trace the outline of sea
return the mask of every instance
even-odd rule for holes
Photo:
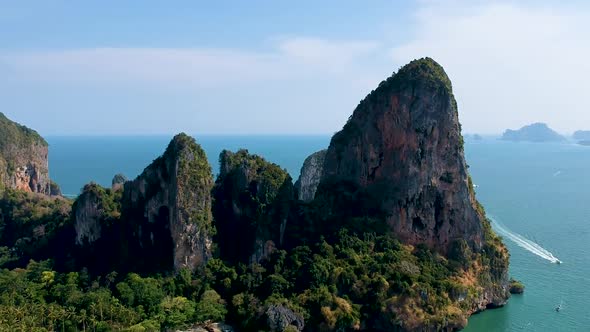
[[[465,140],[466,159],[476,188],[477,197],[484,206],[493,226],[503,238],[510,251],[510,276],[522,281],[526,287],[524,295],[514,295],[504,307],[486,311],[472,316],[465,331],[590,331],[590,148],[572,143],[518,143],[501,141],[494,137],[484,137],[484,140]],[[141,137],[47,137],[50,147],[49,159],[51,176],[61,187],[64,194],[75,197],[86,183],[93,182],[109,187],[114,174],[122,173],[130,179],[135,178],[153,160],[163,153],[172,136],[145,136]],[[296,180],[304,160],[308,155],[329,146],[330,136],[194,136],[206,152],[214,173],[219,170],[218,155],[224,149],[233,151],[244,148],[280,165]]]

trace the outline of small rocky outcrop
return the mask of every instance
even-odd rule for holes
[[[125,175],[121,174],[116,174],[113,178],[111,188],[114,190],[118,190],[123,189],[124,183],[127,182],[127,178]]]
[[[548,125],[544,123],[533,123],[533,124],[525,126],[517,130],[506,130],[501,138],[502,140],[520,142],[520,141],[537,142],[560,142],[565,140],[565,137],[564,137],[548,127]]]
[[[3,186],[24,191],[50,195],[52,191],[49,177],[48,162],[48,143],[35,131],[10,120],[4,114],[0,113],[0,181]]]
[[[304,327],[304,318],[300,315],[294,312],[288,308],[284,306],[280,305],[270,305],[267,309],[265,313],[269,331],[274,332],[281,332],[286,331],[290,326],[291,330],[289,331],[303,331]]]
[[[110,189],[106,189],[94,183],[90,183],[84,187],[81,193],[77,198],[72,207],[73,215],[74,227],[76,235],[75,243],[79,246],[86,246],[91,245],[102,237],[103,233],[102,228],[115,221],[120,217],[120,196],[113,193]]]
[[[312,201],[314,199],[316,191],[321,179],[325,157],[327,150],[322,150],[317,152],[316,152],[306,158],[301,169],[299,178],[295,184],[295,189],[299,200],[306,202]]]
[[[249,154],[247,150],[241,150],[235,153],[228,151],[223,151],[220,156],[220,172],[213,191],[214,201],[214,213],[218,237],[216,241],[219,245],[221,255],[225,260],[248,262],[258,262],[269,255],[276,248],[282,245],[289,214],[290,206],[294,196],[293,186],[288,172],[275,164],[271,163],[256,155]]]
[[[524,292],[525,287],[522,283],[517,280],[513,279],[510,279],[509,290],[511,294],[523,294]]]
[[[136,261],[138,266],[144,265],[152,269],[168,270],[173,269],[177,271],[183,268],[194,269],[205,264],[211,256],[211,235],[213,231],[210,194],[213,184],[213,176],[205,153],[192,137],[185,134],[179,134],[173,138],[163,155],[146,168],[136,179],[125,183],[122,202],[122,220],[131,236],[127,254],[130,260],[141,256],[144,261]]]

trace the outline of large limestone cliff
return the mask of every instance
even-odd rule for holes
[[[55,188],[52,190],[50,183],[48,167],[48,143],[35,131],[10,120],[4,114],[0,113],[0,181],[3,186],[28,192],[42,193],[47,195],[58,192]]]
[[[306,158],[301,169],[299,178],[295,184],[295,188],[297,193],[298,199],[307,202],[311,201],[314,199],[317,188],[320,182],[323,171],[323,166],[327,150],[322,150],[317,152],[316,152]]]
[[[441,66],[430,58],[413,61],[383,82],[360,103],[342,130],[334,135],[326,155],[316,202],[341,202],[343,197],[363,197],[337,206],[332,206],[332,213],[339,213],[335,209],[352,209],[376,217],[368,220],[377,220],[375,229],[384,230],[408,245],[424,245],[446,257],[467,262],[463,273],[456,281],[472,290],[474,295],[467,298],[459,296],[456,301],[467,301],[468,313],[504,304],[508,297],[508,251],[493,232],[482,208],[476,200],[467,170],[457,108],[449,79]],[[338,188],[346,188],[344,194]]]
[[[276,248],[282,246],[289,214],[290,204],[294,196],[294,192],[290,177],[286,171],[256,155],[249,154],[247,150],[241,150],[235,153],[228,151],[223,151],[220,156],[220,173],[213,192],[215,201],[214,210],[220,253],[223,258],[231,261],[258,262],[269,255]]]
[[[212,227],[211,200],[210,194],[213,184],[211,169],[204,152],[194,139],[184,134],[178,134],[170,143],[163,156],[159,157],[134,180],[125,183],[122,204],[122,219],[136,242],[130,244],[130,256],[148,257],[146,264],[164,269],[173,267],[175,271],[185,268],[193,270],[197,267],[205,264],[211,256],[211,241]]]
[[[481,249],[484,239],[482,224],[483,217],[478,213],[468,185],[467,167],[464,156],[456,103],[452,93],[450,81],[441,66],[429,58],[414,61],[402,68],[399,72],[383,82],[360,103],[343,129],[334,135],[326,155],[322,183],[333,181],[348,181],[372,193],[378,198],[385,213],[390,231],[405,243],[414,244],[423,243],[442,253],[447,253],[451,242],[456,239],[464,239],[476,250]]]

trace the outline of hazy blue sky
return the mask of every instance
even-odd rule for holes
[[[582,1],[503,1],[275,1],[16,1],[0,0],[0,112],[47,135],[166,134],[185,131],[195,134],[257,133],[316,134],[338,131],[360,100],[394,71],[414,58],[430,56],[444,66],[453,83],[464,132],[496,133],[532,122],[543,121],[564,133],[590,127],[590,60],[590,8]]]

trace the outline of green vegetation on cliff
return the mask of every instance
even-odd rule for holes
[[[272,241],[276,247],[281,244],[285,221],[288,217],[290,203],[294,198],[294,192],[292,183],[287,171],[257,155],[249,154],[247,150],[240,150],[235,153],[228,151],[221,152],[219,160],[221,170],[213,190],[214,203],[213,208],[218,236],[216,241],[219,247],[221,256],[228,260],[246,262],[254,256],[259,258],[265,255],[267,241]]]
[[[70,201],[52,201],[9,190],[0,202],[0,321],[0,330],[65,331],[168,331],[213,321],[228,321],[240,331],[378,331],[455,330],[464,327],[470,314],[506,302],[508,286],[508,252],[492,229],[482,206],[478,203],[463,158],[461,137],[451,85],[442,67],[428,57],[412,62],[384,81],[360,103],[344,129],[333,137],[336,153],[330,148],[334,177],[322,177],[328,169],[328,158],[318,171],[322,176],[313,201],[298,201],[289,174],[279,166],[245,150],[220,153],[220,173],[213,186],[212,170],[201,147],[187,134],[176,135],[164,152],[135,179],[116,189],[106,189],[94,184],[87,185],[69,213]],[[421,169],[420,173],[388,177],[400,169]],[[444,145],[430,134],[440,129]],[[398,147],[383,149],[392,140],[400,143]],[[421,165],[440,165],[435,169],[426,169]],[[442,145],[450,153],[438,154]],[[407,123],[412,116],[420,120],[415,123]],[[407,109],[416,106],[411,117]],[[399,113],[389,117],[391,109]],[[410,155],[398,154],[409,149]]]
[[[48,144],[37,132],[31,129],[10,120],[2,113],[0,113],[0,190],[5,187],[8,188],[42,193],[48,195],[52,193],[56,194],[60,194],[59,189],[56,185],[51,186],[48,174]]]
[[[443,67],[431,58],[427,57],[415,60],[400,68],[398,72],[394,72],[390,77],[382,81],[377,88],[369,93],[358,105],[341,131],[337,132],[332,139],[332,143],[337,147],[342,145],[351,138],[357,136],[361,133],[361,129],[351,119],[358,114],[362,114],[365,118],[370,113],[379,108],[375,106],[391,106],[392,101],[390,98],[392,94],[407,89],[424,88],[436,91],[442,91],[450,96],[453,95],[451,82],[444,70]],[[456,101],[452,98],[455,110],[457,109],[456,105]]]
[[[61,250],[66,244],[62,243],[68,236],[67,226],[71,225],[70,220],[71,201],[57,197],[48,197],[44,195],[24,192],[7,188],[4,192],[0,193],[0,266],[11,267],[21,266],[31,259],[63,258],[65,253]]]
[[[510,282],[510,289],[509,289],[511,294],[520,294],[524,293],[525,286],[519,281],[514,279],[511,279]]]
[[[213,184],[213,178],[211,169],[205,153],[199,144],[196,143],[195,139],[183,133],[174,137],[163,156],[165,160],[169,159],[173,160],[178,158],[178,168],[176,177],[178,192],[177,201],[179,208],[185,211],[190,211],[187,221],[198,225],[201,230],[208,232],[213,233],[212,222],[211,207],[210,200],[204,198],[209,197]]]
[[[29,146],[33,144],[37,144],[45,146],[49,146],[48,145],[44,138],[39,135],[36,131],[25,126],[19,124],[7,118],[4,114],[0,112],[0,151],[4,151],[7,146],[13,146],[15,145],[20,147]]]

